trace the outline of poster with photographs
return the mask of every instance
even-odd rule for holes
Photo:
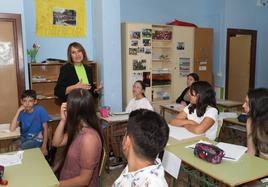
[[[144,59],[140,60],[134,59],[133,62],[133,70],[146,70],[146,60]]]
[[[151,39],[143,39],[143,45],[146,46],[151,46]]]
[[[138,46],[138,40],[131,40],[131,46],[135,47]]]
[[[143,81],[146,87],[150,87],[151,85],[151,72],[143,72]]]
[[[137,55],[137,48],[129,48],[129,55]]]
[[[137,31],[131,31],[130,34],[130,39],[140,39],[141,35],[141,32]]]
[[[181,57],[177,59],[179,64],[179,72],[180,76],[186,77],[184,76],[186,76],[191,72],[190,67],[190,58],[186,57]]]
[[[152,36],[152,29],[144,28],[146,29],[142,29],[142,37],[145,38],[151,38]]]
[[[177,44],[176,49],[179,50],[185,50],[185,43],[183,42],[177,42]]]

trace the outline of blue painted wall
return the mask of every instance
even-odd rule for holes
[[[102,71],[100,79],[104,82],[104,93],[102,101],[102,104],[110,106],[113,111],[122,111],[122,88],[121,65],[121,41],[120,8],[120,0],[97,0],[92,2],[94,6],[93,17],[94,36],[95,46],[94,53],[96,56],[96,61],[100,62],[100,66]]]
[[[268,69],[268,52],[265,53],[268,44],[267,40],[268,20],[268,4],[264,7],[256,7],[256,0],[227,0],[223,1],[207,0],[200,1],[196,0],[172,0],[168,1],[152,0],[143,1],[139,0],[134,1],[130,0],[121,1],[121,22],[137,22],[160,23],[164,24],[174,18],[187,21],[192,22],[202,27],[210,27],[214,28],[214,50],[213,52],[214,58],[213,70],[216,86],[225,86],[226,44],[226,32],[227,28],[241,28],[258,30],[258,39],[256,65],[256,80],[255,78],[256,87],[263,86],[268,87],[268,76],[265,76],[265,73]]]

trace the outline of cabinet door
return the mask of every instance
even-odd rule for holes
[[[213,33],[213,29],[209,28],[196,28],[195,31],[194,53],[194,72],[198,74],[200,79],[200,80],[204,80],[209,82],[209,83],[213,84],[212,71],[212,61]]]
[[[194,41],[194,28],[190,27],[174,26],[173,31],[173,55],[172,59],[173,63],[172,84],[172,99],[174,102],[177,98],[186,87],[186,75],[187,75],[193,71],[193,63]]]
[[[123,107],[124,109],[132,97],[133,99],[132,89],[133,83],[137,80],[143,80],[147,83],[151,85],[151,75],[152,63],[151,65],[152,57],[152,38],[151,34],[152,30],[152,25],[148,24],[124,23],[122,26],[122,49],[123,49],[122,53],[123,59],[122,57],[123,85]],[[151,86],[146,88],[145,96],[150,100],[151,100]]]
[[[1,88],[0,96],[1,100],[0,105],[0,123],[10,123],[18,108],[19,100],[19,96],[24,88],[25,87],[24,80],[24,70],[23,59],[22,46],[21,27],[20,16],[15,14],[0,14],[0,75],[0,90]]]

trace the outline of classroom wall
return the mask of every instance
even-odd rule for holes
[[[96,59],[100,64],[102,72],[100,78],[104,82],[104,87],[102,101],[102,105],[110,106],[112,111],[122,111],[122,91],[121,58],[121,44],[120,9],[120,0],[94,0],[93,3],[94,10],[93,11],[93,24],[95,36],[94,39],[94,54],[96,55]]]
[[[256,7],[256,0],[235,0],[237,1],[227,0],[222,1],[208,0],[201,1],[195,0],[171,0],[167,2],[158,0],[149,0],[145,1],[139,0],[133,1],[129,0],[121,1],[121,22],[137,22],[160,23],[164,24],[169,21],[175,18],[181,20],[192,22],[201,27],[214,27],[214,49],[213,53],[214,57],[213,72],[215,80],[215,85],[221,87],[225,86],[226,46],[226,34],[227,28],[241,28],[258,30],[258,39],[256,65],[256,80],[255,78],[256,87],[263,86],[268,87],[268,76],[265,76],[265,72],[268,68],[268,52],[265,53],[268,44],[267,40],[268,20],[268,4],[264,7]]]
[[[255,87],[268,87],[268,78],[267,74],[268,66],[268,55],[267,51],[268,47],[268,3],[265,7],[260,7],[256,6],[256,1],[248,0],[238,0],[234,1],[226,0],[225,3],[225,28],[242,28],[256,30],[258,31],[257,36],[257,47],[256,60]],[[225,61],[225,55],[221,58]]]
[[[37,57],[37,61],[42,61],[48,58],[52,58],[67,59],[67,48],[70,43],[76,41],[81,43],[85,48],[88,55],[89,59],[93,59],[93,44],[92,13],[92,0],[86,0],[86,11],[87,21],[86,30],[87,32],[86,37],[39,37],[35,35],[36,27],[36,19],[35,4],[35,0],[28,0],[24,2],[24,6],[25,22],[26,32],[27,48],[32,48],[33,43],[37,43],[41,46],[38,53]],[[28,61],[30,60],[28,57]]]
[[[0,0],[0,13],[8,13],[21,14],[22,33],[23,46],[24,52],[24,57],[26,57],[26,50],[25,50],[27,45],[26,38],[25,18],[24,15],[24,6],[23,1],[19,0],[10,0],[6,1],[2,0],[1,2]],[[25,76],[25,85],[27,89],[29,85],[28,82],[28,76]],[[28,71],[27,64],[25,64],[25,75],[28,75]],[[24,59],[25,61],[25,58]]]

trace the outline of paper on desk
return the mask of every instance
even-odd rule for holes
[[[25,151],[19,151],[15,153],[11,153],[1,154],[0,157],[0,165],[4,166],[5,167],[10,166],[17,165],[22,163],[23,156],[23,152]]]
[[[162,163],[163,166],[166,172],[167,172],[172,176],[177,179],[179,172],[181,164],[181,159],[180,159],[172,153],[168,152],[170,151],[165,151],[163,156]]]
[[[201,134],[196,134],[192,133],[185,128],[184,127],[180,127],[169,125],[170,131],[169,137],[170,136],[178,140],[183,140],[196,137],[199,136],[203,135]]]
[[[226,155],[222,158],[226,160],[236,161],[240,159],[243,154],[247,151],[247,147],[242,146],[238,145],[237,145],[226,143],[221,142],[217,144],[217,148],[218,147],[223,150],[224,150],[225,154]],[[233,159],[228,159],[228,157],[231,158]]]
[[[189,148],[194,149],[196,144],[199,143],[211,144],[211,143],[206,141],[200,140],[199,141],[193,144],[185,146],[185,148]]]
[[[221,112],[219,115],[219,119],[223,120],[225,118],[237,118],[238,116],[236,112]]]

